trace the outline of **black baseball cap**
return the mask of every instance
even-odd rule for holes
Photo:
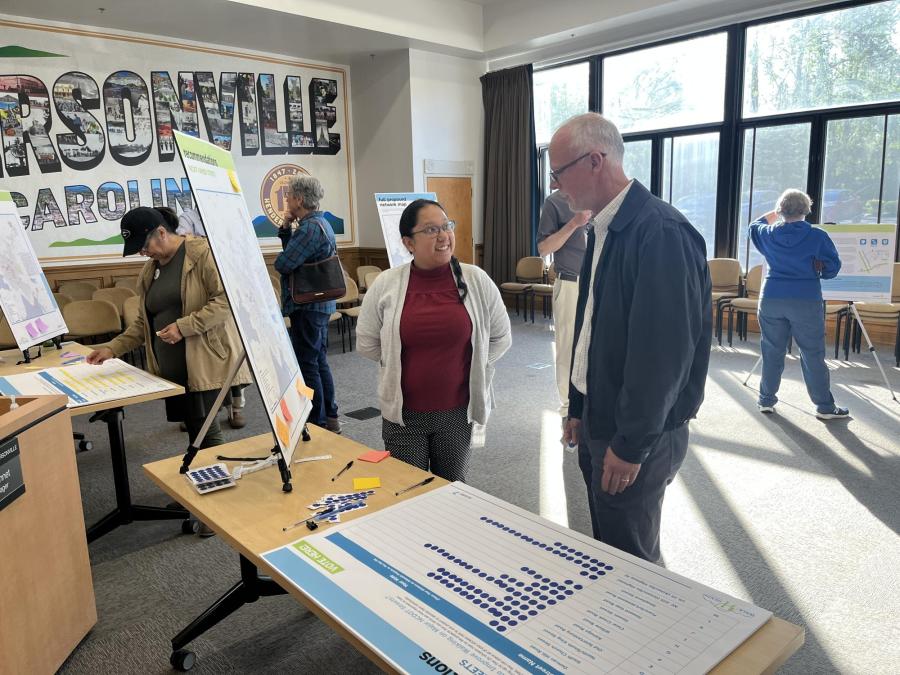
[[[121,235],[124,240],[123,257],[137,254],[143,248],[149,234],[160,226],[165,226],[165,221],[161,213],[152,207],[138,207],[125,214],[121,221]]]

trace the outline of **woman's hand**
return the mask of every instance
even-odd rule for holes
[[[183,337],[176,323],[173,322],[161,330],[156,333],[161,340],[169,344],[175,344],[181,341]]]
[[[108,360],[114,358],[114,355],[111,349],[107,347],[102,347],[91,352],[86,358],[86,363],[93,365],[99,365]]]

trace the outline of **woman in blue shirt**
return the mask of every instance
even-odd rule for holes
[[[811,200],[803,191],[789,188],[780,196],[775,209],[751,224],[750,233],[754,245],[766,261],[767,271],[761,292],[758,315],[761,332],[762,376],[758,406],[762,413],[773,413],[784,365],[786,350],[792,335],[801,352],[801,368],[808,393],[816,407],[816,416],[820,419],[844,418],[850,414],[847,409],[836,406],[830,390],[830,377],[825,361],[825,323],[820,279],[834,278],[842,267],[835,245],[824,230],[812,227],[805,219],[811,210]]]

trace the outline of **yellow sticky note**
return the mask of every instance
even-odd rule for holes
[[[372,488],[377,488],[381,486],[380,478],[376,477],[362,477],[360,478],[354,478],[353,484],[353,488],[355,491],[371,489]]]

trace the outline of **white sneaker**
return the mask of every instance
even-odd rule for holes
[[[758,404],[758,408],[759,412],[767,414],[771,414],[775,412],[774,405],[766,405]]]
[[[823,420],[840,419],[849,417],[849,409],[835,406],[833,410],[829,412],[816,412],[816,418]]]

